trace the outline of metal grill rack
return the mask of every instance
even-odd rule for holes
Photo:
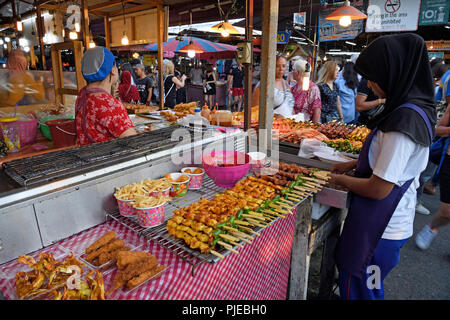
[[[166,205],[165,212],[165,221],[162,225],[150,228],[144,228],[140,226],[136,217],[129,217],[121,216],[118,209],[106,213],[106,217],[117,221],[126,227],[142,236],[154,241],[165,248],[169,250],[192,266],[192,276],[194,276],[196,267],[205,262],[212,264],[218,263],[221,259],[211,254],[206,255],[197,250],[193,250],[186,245],[183,239],[179,239],[169,233],[166,228],[167,220],[173,217],[173,210],[189,206],[192,203],[196,202],[202,198],[211,199],[217,194],[222,192],[224,189],[216,186],[212,180],[205,174],[202,188],[198,190],[189,190],[185,197],[179,198],[174,198],[171,202]],[[225,256],[232,253],[220,246],[216,251]],[[264,230],[262,227],[255,227],[253,230],[257,232]],[[280,219],[278,217],[266,226],[268,227]],[[246,245],[247,243],[240,241],[239,244]],[[239,249],[236,245],[233,249]],[[301,203],[300,201],[297,205]]]
[[[91,145],[78,148],[57,151],[32,157],[20,159],[4,163],[3,166],[4,172],[17,183],[21,186],[31,186],[39,184],[48,183],[55,180],[84,173],[136,158],[137,157],[147,155],[171,148],[178,144],[178,141],[171,141],[172,132],[180,126],[173,126],[171,127],[144,133],[134,136]]]

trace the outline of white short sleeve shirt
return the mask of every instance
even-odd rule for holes
[[[378,130],[373,139],[369,149],[369,164],[373,171],[373,174],[382,179],[391,182],[398,186],[402,186],[407,181],[414,178],[414,180],[400,201],[382,236],[383,239],[396,240],[400,240],[408,238],[413,235],[413,225],[415,212],[416,198],[416,190],[419,186],[419,177],[421,172],[426,168],[428,161],[429,149],[413,142],[411,138],[404,134],[399,132],[383,132]]]

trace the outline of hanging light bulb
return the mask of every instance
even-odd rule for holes
[[[134,59],[138,59],[139,57],[139,53],[135,52],[136,53],[132,53],[134,54],[132,55]]]
[[[125,31],[121,40],[121,44],[124,45],[128,45],[129,43],[128,37],[126,36]]]
[[[30,47],[26,46],[28,47],[24,47],[24,51],[28,53],[29,51],[30,53]]]
[[[69,34],[69,39],[74,40],[76,40],[78,37],[77,33],[75,31],[71,31]]]
[[[20,38],[19,41],[19,45],[23,47],[26,47],[28,45],[28,41],[24,38]]]
[[[96,45],[95,44],[92,40],[89,44],[89,48],[95,48]]]
[[[8,42],[6,43],[10,42],[10,38],[9,37],[5,37],[5,42]]]
[[[324,18],[327,20],[333,20],[338,21],[340,26],[344,27],[348,27],[352,22],[352,20],[356,20],[367,19],[367,15],[366,15],[357,9],[353,7],[350,5],[350,1],[346,0],[343,6],[342,6]]]
[[[4,43],[3,39],[0,39],[0,45],[3,45]]]
[[[326,61],[327,61],[327,57],[325,55],[323,60]]]
[[[228,31],[224,29],[224,30],[221,31],[221,35],[224,37],[228,37],[230,35]]]
[[[350,16],[344,16],[339,19],[339,25],[344,27],[348,27],[350,24],[351,26],[352,20]]]
[[[308,75],[304,75],[303,79],[302,88],[303,91],[308,91],[309,89],[309,75],[307,76]]]
[[[18,20],[16,24],[17,30],[17,31],[22,32],[23,30],[23,24],[21,20]]]
[[[302,90],[304,91],[308,91],[309,89],[309,83],[311,68],[311,66],[307,61],[304,67],[303,77],[302,86]]]
[[[195,52],[194,50],[188,50],[187,55],[188,53],[188,57],[193,58],[194,58],[196,53]]]
[[[76,32],[80,32],[80,25],[77,21],[74,25],[75,29]]]

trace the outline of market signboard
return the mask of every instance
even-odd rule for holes
[[[433,25],[446,24],[449,18],[450,4],[450,0],[422,0],[421,5],[419,25]]]
[[[392,32],[413,31],[417,30],[418,26],[419,14],[421,1],[401,0],[369,0],[367,12],[366,32]]]
[[[444,59],[444,52],[428,52],[428,58],[431,59],[437,58]]]
[[[298,25],[303,26],[307,23],[305,23],[306,17],[306,12],[300,12],[298,13],[294,13],[293,16],[293,24],[294,26]]]
[[[288,31],[283,31],[285,32],[279,31],[277,34],[277,44],[287,44],[289,41],[290,36],[290,32]]]
[[[330,14],[338,8],[335,7],[328,7],[319,11],[319,41],[322,42],[330,41],[347,40],[352,40],[356,38],[359,34],[363,32],[364,24],[364,20],[353,20],[350,26],[346,27],[340,26],[338,21],[332,20],[326,20],[325,18]],[[360,11],[364,11],[363,1],[359,1],[351,4]]]

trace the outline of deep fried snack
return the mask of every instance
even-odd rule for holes
[[[152,256],[151,254],[146,252],[126,251],[122,251],[117,254],[117,266],[119,270],[122,270],[126,268],[129,264],[134,264]]]
[[[145,272],[127,282],[127,288],[130,290],[136,287],[148,279],[159,273],[167,267],[164,266],[160,266]],[[155,279],[160,277],[162,275],[158,275]]]
[[[158,265],[158,260],[153,256],[145,259],[135,264],[130,264],[124,269],[126,270],[121,271],[115,276],[114,281],[114,290],[119,288],[125,285],[128,281],[137,276],[154,268]]]
[[[203,173],[203,170],[200,168],[196,168],[198,169],[195,169],[193,173],[195,174],[199,174]]]
[[[98,260],[98,264],[95,264],[100,266],[108,262],[110,262],[115,263],[117,260],[117,254],[121,251],[129,251],[130,249],[130,247],[126,246],[109,252],[104,252],[99,255]]]
[[[93,252],[90,253],[85,259],[86,261],[91,262],[101,254],[101,253],[108,252],[124,247],[125,244],[124,241],[117,239],[115,239],[106,245]]]
[[[111,241],[116,237],[116,233],[112,231],[106,233],[93,243],[87,248],[86,249],[86,254],[93,252],[103,246],[107,244]]]

